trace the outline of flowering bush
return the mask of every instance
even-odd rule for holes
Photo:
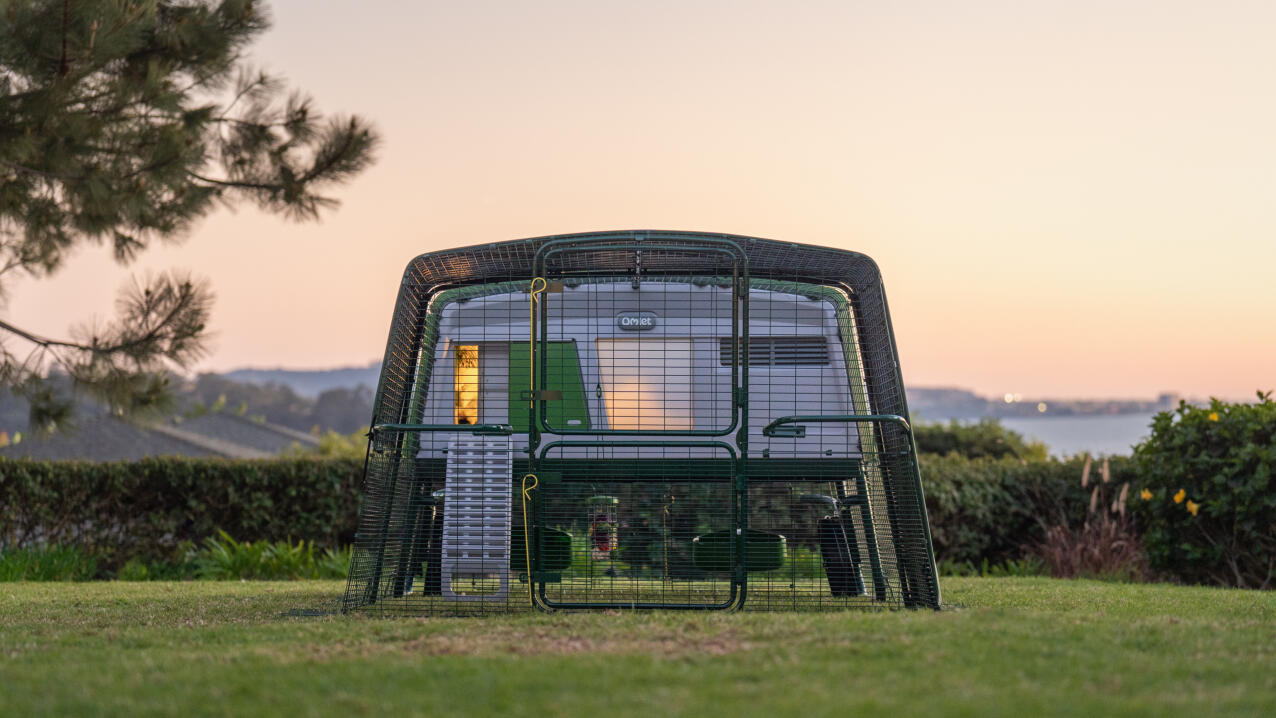
[[[1144,548],[1152,569],[1192,583],[1211,583],[1248,588],[1276,588],[1276,439],[1276,403],[1269,392],[1259,394],[1256,404],[1213,402],[1204,409],[1181,403],[1175,411],[1156,415],[1149,439],[1135,448],[1134,460],[1139,482],[1139,498],[1132,503],[1142,526]]]

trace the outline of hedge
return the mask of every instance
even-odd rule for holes
[[[970,458],[1013,458],[1027,460],[1045,460],[1049,452],[1044,443],[1027,439],[1020,433],[1004,427],[998,420],[986,418],[974,423],[952,420],[946,424],[940,423],[917,423],[913,426],[915,442],[920,453],[946,456],[955,453]]]
[[[1075,526],[1083,524],[1095,482],[1103,482],[1102,460],[1093,464],[1088,486],[1084,489],[1080,483],[1086,459],[1077,457],[1066,460],[1023,461],[1015,459],[970,458],[951,453],[947,456],[923,455],[921,461],[924,488],[937,561],[969,562],[978,565],[985,561],[993,565],[1024,558],[1033,543],[1041,540],[1045,526]],[[1131,491],[1136,485],[1135,468],[1128,457],[1113,457],[1108,460],[1108,480],[1115,488],[1131,481]]]
[[[356,529],[361,462],[354,459],[281,459],[245,461],[167,457],[131,462],[51,462],[0,460],[0,548],[23,548],[51,544],[75,545],[95,557],[103,575],[110,575],[130,559],[168,559],[182,541],[200,542],[221,530],[241,541],[307,539],[320,548],[337,548],[351,543]],[[1027,546],[1041,537],[1043,526],[1083,521],[1089,492],[1080,486],[1082,459],[1023,462],[1017,459],[968,458],[954,455],[922,455],[923,478],[937,559],[996,565],[1023,557]],[[1120,482],[1132,479],[1129,460],[1112,459],[1111,481]],[[1096,465],[1094,481],[1101,480]]]
[[[321,550],[352,544],[357,525],[362,463],[360,459],[287,458],[249,461],[164,457],[131,462],[49,462],[0,459],[0,551],[58,545],[77,547],[96,561],[98,576],[112,576],[131,559],[169,561],[183,542],[200,543],[222,531],[241,541],[310,540]],[[1199,410],[1188,407],[1157,417],[1154,440],[1139,448],[1137,461],[1115,456],[1108,460],[1109,497],[1129,482],[1129,502],[1154,567],[1161,575],[1187,581],[1270,587],[1276,547],[1272,540],[1276,517],[1276,433],[1276,405],[1267,399],[1252,407],[1218,404]],[[1014,458],[971,458],[956,454],[922,454],[921,467],[937,561],[998,566],[1026,557],[1048,527],[1083,525],[1095,483],[1103,481],[1102,461],[1093,465],[1088,489],[1080,485],[1085,458],[1026,461]]]
[[[167,559],[183,541],[199,542],[221,530],[239,539],[279,541],[288,537],[313,540],[319,548],[337,548],[351,543],[357,523],[358,493],[362,471],[362,460],[295,458],[248,461],[162,457],[130,462],[0,460],[0,549],[19,549],[55,544],[77,546],[96,558],[100,572],[112,573],[130,559]]]

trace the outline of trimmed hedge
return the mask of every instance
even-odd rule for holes
[[[1048,454],[1046,445],[1038,441],[1028,440],[1021,434],[1005,427],[996,419],[986,418],[974,423],[952,420],[948,423],[917,423],[913,428],[918,451],[923,454],[948,455],[954,453],[970,458],[1014,458],[1032,461],[1046,459]]]
[[[1014,459],[970,458],[951,454],[946,456],[922,455],[921,466],[924,489],[937,561],[1001,564],[1025,557],[1031,545],[1041,540],[1045,526],[1076,526],[1083,523],[1095,483],[1103,481],[1101,460],[1093,465],[1088,486],[1084,489],[1080,483],[1086,459],[1077,457],[1066,460],[1024,461]],[[1116,488],[1129,481],[1133,490],[1136,479],[1133,463],[1127,457],[1111,457],[1108,461],[1110,483]]]
[[[77,546],[97,559],[99,571],[113,573],[130,559],[166,559],[184,542],[199,542],[223,531],[243,541],[282,540],[290,537],[311,540],[320,548],[339,548],[352,542],[357,520],[362,460],[297,458],[245,461],[159,457],[130,462],[0,460],[0,549],[17,549],[54,544]]]
[[[311,540],[320,549],[350,545],[357,527],[362,460],[297,458],[245,461],[164,457],[132,462],[49,462],[0,460],[0,550],[56,544],[76,546],[97,559],[99,574],[112,575],[130,559],[170,561],[181,542],[199,543],[223,531],[241,541]],[[922,456],[922,473],[937,560],[998,565],[1024,558],[1030,545],[1040,539],[1045,525],[1078,525],[1084,521],[1091,491],[1079,485],[1084,459],[1029,461],[927,454]],[[1117,486],[1134,478],[1129,459],[1111,458],[1110,480]],[[1101,478],[1098,464],[1094,466],[1091,486]]]

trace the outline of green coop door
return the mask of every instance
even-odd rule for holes
[[[576,343],[569,342],[548,342],[545,354],[545,385],[539,389],[561,392],[561,398],[545,402],[547,422],[550,427],[564,429],[589,429],[590,423]],[[528,432],[528,402],[522,398],[522,392],[530,390],[529,343],[510,343],[509,406],[509,422],[517,433]]]

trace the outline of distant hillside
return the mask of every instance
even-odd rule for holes
[[[1029,418],[1065,416],[1105,416],[1129,414],[1141,414],[1169,410],[1178,404],[1179,396],[1169,392],[1163,393],[1152,399],[1073,399],[1025,398],[1018,395],[1003,397],[984,397],[965,389],[946,387],[909,387],[906,391],[910,412],[915,420],[931,421],[962,420],[989,418]]]
[[[218,374],[203,374],[187,379],[173,377],[174,405],[165,412],[174,421],[190,420],[207,415],[223,413],[253,421],[264,422],[303,433],[334,431],[345,434],[365,429],[372,415],[374,391],[364,379],[356,378],[353,386],[337,385],[322,391],[312,398],[298,394],[292,387],[273,378],[261,383],[233,380]],[[0,391],[0,431],[12,435],[29,430],[29,408],[26,401],[6,391]],[[72,397],[74,408],[71,425],[107,414],[106,408],[84,394]],[[149,415],[140,418],[151,421],[162,417]],[[63,385],[60,394],[66,395],[70,388]],[[359,377],[354,368],[348,375]]]
[[[379,378],[381,362],[375,361],[364,367],[349,367],[325,370],[253,369],[239,369],[220,375],[235,382],[262,385],[273,384],[290,388],[299,396],[312,399],[316,398],[325,391],[340,388],[355,388],[362,385],[370,389],[375,389]]]

